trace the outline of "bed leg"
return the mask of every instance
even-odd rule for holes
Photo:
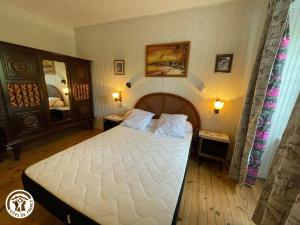
[[[2,146],[0,146],[0,162],[3,162],[4,160],[4,152],[5,148]]]
[[[13,150],[14,158],[15,161],[19,161],[20,159],[21,145],[22,144],[16,144],[12,146]]]
[[[94,124],[93,119],[90,123],[89,121],[89,126],[90,130],[93,130],[94,128]]]

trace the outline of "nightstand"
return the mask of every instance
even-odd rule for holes
[[[228,152],[228,148],[230,143],[230,140],[228,134],[212,132],[208,131],[201,130],[198,135],[200,140],[199,143],[198,153],[199,155],[200,156],[220,161],[223,164],[226,160]]]
[[[125,118],[123,115],[108,115],[110,116],[105,116],[103,120],[104,127],[104,131],[106,131],[120,124]]]
[[[59,107],[61,108],[56,108],[50,109],[50,111],[52,122],[55,122],[67,120],[72,118],[70,107]]]

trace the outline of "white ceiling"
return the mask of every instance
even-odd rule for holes
[[[17,7],[28,12],[68,27],[72,28],[109,22],[143,16],[168,12],[174,11],[182,9],[191,8],[214,4],[224,2],[233,1],[231,0],[47,0],[8,0]]]

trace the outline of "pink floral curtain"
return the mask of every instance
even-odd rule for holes
[[[278,90],[274,83],[274,89],[269,88],[269,81],[280,84],[280,79],[277,75],[280,71],[275,72],[276,66],[281,65],[275,62],[283,56],[278,53],[279,47],[286,29],[289,7],[292,1],[293,0],[270,0],[265,24],[260,43],[259,49],[253,69],[251,74],[244,107],[235,141],[235,145],[231,162],[229,174],[233,179],[239,180],[244,184],[246,176],[251,177],[256,177],[261,154],[265,143],[258,141],[258,137],[261,140],[265,140],[268,134],[267,130],[270,125],[268,119],[262,120],[260,116],[263,108],[272,109],[273,103],[271,102],[265,102],[266,94],[271,98],[276,97]],[[261,125],[266,132],[260,133],[256,128]],[[252,154],[252,149],[255,143],[256,145],[257,151]],[[287,40],[286,38],[281,44],[286,44]],[[248,171],[249,159],[252,166],[250,166]],[[265,113],[271,112],[268,109]],[[270,79],[272,74],[273,79]]]
[[[259,200],[252,218],[253,222],[258,225],[300,225],[300,94],[299,94],[292,113],[277,150],[271,165],[270,172],[265,183]]]
[[[280,45],[272,70],[264,102],[261,114],[260,115],[257,127],[254,141],[253,146],[251,151],[248,165],[248,169],[245,180],[245,183],[249,185],[254,185],[256,180],[261,162],[261,158],[265,149],[268,138],[271,125],[272,116],[275,111],[278,97],[279,94],[283,68],[287,57],[287,51],[290,39],[288,29],[288,27],[281,41]]]

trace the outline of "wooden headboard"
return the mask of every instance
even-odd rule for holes
[[[153,93],[144,96],[138,100],[136,104],[135,103],[135,108],[141,109],[143,110],[152,112],[156,114],[154,118],[158,118],[162,113],[173,114],[184,114],[188,116],[188,120],[193,126],[194,132],[198,132],[200,129],[200,117],[196,109],[193,104],[184,98],[173,94],[165,93]]]

